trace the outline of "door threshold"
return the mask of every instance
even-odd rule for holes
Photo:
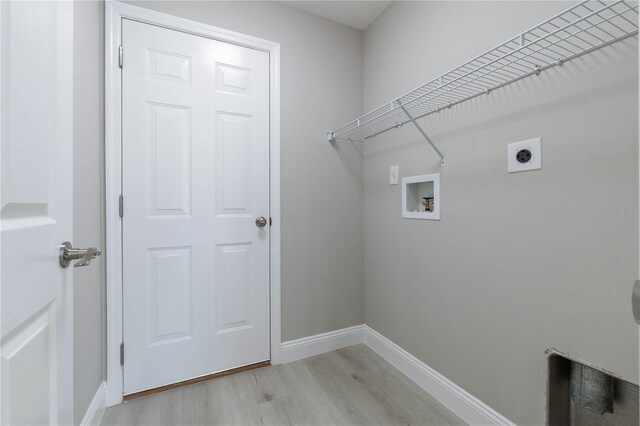
[[[240,367],[224,371],[203,376],[175,383],[147,390],[123,396],[123,401],[127,401],[148,396],[162,392],[175,389],[194,384],[244,372],[270,366],[271,364],[269,360],[265,361]]]

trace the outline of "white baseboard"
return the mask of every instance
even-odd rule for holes
[[[281,343],[281,362],[286,363],[358,344],[364,343],[435,398],[469,425],[488,425],[515,426],[515,424],[469,393],[370,327],[364,324]],[[105,410],[105,384],[103,383],[98,390],[83,420],[81,425],[98,425]]]
[[[105,409],[106,383],[102,382],[99,387],[94,396],[90,404],[80,425],[83,426],[96,426],[100,425]]]
[[[354,326],[329,332],[285,342],[281,344],[281,362],[286,363],[350,346],[364,342],[364,331],[365,325]]]
[[[372,349],[395,367],[401,371],[469,425],[494,425],[515,426],[512,422],[454,383],[373,329],[365,325],[365,343]]]

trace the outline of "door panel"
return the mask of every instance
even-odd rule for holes
[[[246,156],[248,133],[251,123],[251,117],[218,112],[217,121],[218,134],[216,140],[216,156],[218,160],[216,171],[216,181],[218,185],[219,201],[222,207],[217,211],[222,214],[248,214],[247,208],[246,165],[244,160]]]
[[[1,319],[0,364],[1,424],[71,424],[73,420],[72,276],[70,270],[61,269],[58,262],[58,247],[63,241],[72,239],[72,150],[73,2],[0,2],[2,52],[1,59],[1,196],[0,218],[1,240]]]
[[[152,344],[164,343],[178,339],[186,339],[191,338],[191,321],[192,313],[190,255],[190,248],[164,249],[149,250],[152,258],[152,266],[149,304],[151,308],[152,328],[153,332],[150,337]]]
[[[123,260],[124,332],[125,347],[124,390],[128,394],[269,359],[269,229],[256,227],[255,218],[269,215],[269,60],[267,53],[124,19],[122,28],[124,51],[123,86]]]
[[[250,286],[247,271],[250,267],[250,254],[251,244],[234,244],[230,245],[219,245],[216,261],[216,267],[218,275],[216,279],[216,294],[217,332],[226,332],[248,327],[252,327],[249,294],[250,296]]]
[[[149,155],[151,170],[148,192],[151,208],[150,215],[154,216],[161,215],[181,216],[190,214],[191,176],[191,139],[190,134],[191,112],[189,108],[177,106],[149,104],[150,126],[150,150]]]
[[[50,413],[53,402],[50,392],[51,381],[54,377],[51,362],[56,357],[52,352],[50,321],[50,314],[48,310],[32,317],[22,325],[20,331],[5,339],[2,350],[2,369],[3,417],[9,422],[2,424],[37,424],[44,425],[52,423]]]

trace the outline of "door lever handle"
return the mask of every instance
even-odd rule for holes
[[[87,249],[73,249],[71,242],[63,242],[60,247],[59,256],[59,262],[62,268],[67,268],[73,260],[79,260],[79,262],[75,263],[74,267],[88,266],[93,258],[101,255],[101,251],[94,247],[91,247]]]

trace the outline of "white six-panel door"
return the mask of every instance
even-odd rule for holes
[[[1,207],[0,211],[1,247],[1,270],[0,417],[2,425],[18,425],[73,424],[73,377],[72,268],[62,269],[58,262],[58,245],[67,240],[72,241],[72,228],[73,68],[73,2],[4,2],[0,3],[1,55]]]
[[[124,393],[128,394],[270,359],[269,320],[269,226],[256,227],[256,217],[269,218],[269,58],[267,53],[134,21],[123,20],[122,31],[124,53],[122,106],[123,110],[122,173],[124,205],[123,217]]]

